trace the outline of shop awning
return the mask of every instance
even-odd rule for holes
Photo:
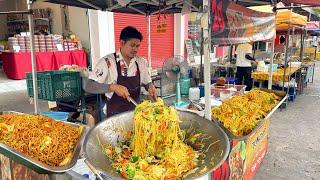
[[[263,41],[271,39],[275,33],[275,17],[274,13],[258,12],[230,1],[225,1],[211,0],[211,10],[212,14],[211,16],[212,22],[212,26],[211,39],[213,44],[222,46],[223,45],[238,44],[259,41]]]
[[[169,0],[165,1],[161,0],[143,0],[145,1],[139,0],[36,0],[39,1],[43,1],[52,3],[59,4],[74,6],[89,9],[93,9],[107,11],[127,13],[140,14],[145,14],[145,15],[158,13],[159,11],[162,13],[180,13],[183,9],[187,9],[191,11],[195,12],[199,11],[199,7],[202,6],[202,0]]]
[[[250,9],[261,12],[269,13],[273,13],[273,7],[270,5],[263,5],[261,6],[255,6],[247,7]]]
[[[305,16],[300,15],[296,13],[292,12],[289,10],[280,10],[277,12],[276,19],[276,29],[279,31],[283,30],[287,30],[289,27],[289,25],[293,27],[295,26],[298,27],[302,27],[306,25],[307,23],[307,17]]]
[[[313,22],[307,22],[305,29],[308,30],[316,30],[320,29],[320,25],[319,22],[311,21]]]
[[[315,21],[311,21],[313,22],[307,22],[307,24],[305,28],[307,31],[309,35],[314,36],[318,36],[320,32],[320,23]]]

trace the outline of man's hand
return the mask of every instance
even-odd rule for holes
[[[129,102],[128,98],[130,95],[127,88],[124,86],[116,84],[112,84],[111,86],[110,84],[110,91],[116,93],[118,96],[123,97],[123,98],[128,100]]]
[[[151,84],[148,89],[149,95],[153,98],[151,99],[156,100],[157,98],[157,91],[154,85],[152,84]]]

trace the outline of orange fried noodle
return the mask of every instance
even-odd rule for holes
[[[61,166],[66,164],[70,161],[75,147],[79,139],[82,132],[82,127],[78,128],[65,124],[65,123],[56,121],[48,117],[39,115],[22,115],[9,114],[5,115],[0,115],[0,143],[7,145],[22,153],[38,160],[48,165],[53,166]]]

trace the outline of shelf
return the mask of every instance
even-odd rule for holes
[[[29,20],[27,19],[23,19],[21,20],[17,20],[7,21],[7,23],[12,23],[21,22],[25,22]],[[34,20],[39,20],[48,21],[49,23],[49,18],[34,18]]]

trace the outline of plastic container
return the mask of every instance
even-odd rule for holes
[[[301,67],[302,62],[290,62],[288,63],[289,67],[296,67],[297,68]]]
[[[74,100],[80,97],[81,96],[82,88],[82,84],[80,74],[79,72],[63,71],[45,71],[43,72],[37,72],[38,95],[38,98],[44,100],[52,101],[63,100],[67,101],[68,100]],[[28,95],[29,97],[33,97],[32,73],[27,73],[27,85]]]
[[[204,97],[205,94],[204,85],[199,85],[198,87],[200,90],[200,97]]]
[[[273,64],[272,68],[272,72],[277,72],[278,68],[278,64]],[[267,64],[266,67],[265,71],[268,72],[269,70],[270,64]]]
[[[67,121],[69,114],[68,112],[42,112],[39,114],[47,116],[59,121]]]
[[[225,91],[222,91],[218,94],[220,94],[220,100],[223,102],[231,98],[233,94],[233,92],[227,90],[223,90]]]
[[[198,101],[200,98],[200,89],[197,87],[191,87],[193,88],[189,88],[189,99],[192,101]]]
[[[241,85],[227,84],[224,86],[216,86],[216,84],[213,84],[211,87],[211,95],[212,95],[217,98],[219,98],[221,94],[219,93],[222,92],[227,92],[232,94],[233,95],[239,95],[244,93],[246,86],[247,85]]]
[[[264,72],[265,70],[265,66],[266,66],[264,61],[259,61],[257,67],[257,71],[260,72]]]
[[[188,96],[189,94],[190,83],[190,79],[188,78],[180,78],[180,92],[182,96]]]

